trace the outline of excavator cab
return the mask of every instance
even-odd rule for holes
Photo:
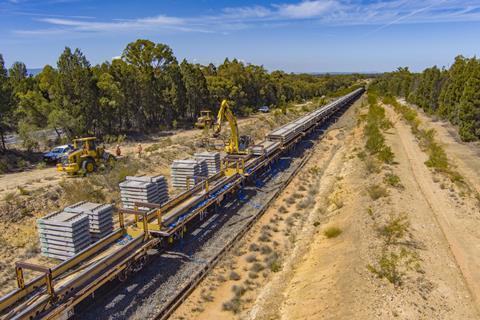
[[[242,152],[246,152],[251,145],[253,145],[253,140],[250,136],[246,135],[242,135],[239,139],[239,151]]]

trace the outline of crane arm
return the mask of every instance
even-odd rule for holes
[[[221,132],[222,124],[226,119],[230,126],[231,133],[230,136],[229,143],[226,147],[226,152],[236,154],[239,152],[239,138],[238,127],[236,119],[228,104],[227,100],[223,100],[220,107],[217,118],[217,122],[215,130],[215,134],[217,135]]]

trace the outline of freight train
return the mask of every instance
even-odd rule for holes
[[[205,214],[213,206],[220,206],[229,195],[236,193],[247,179],[261,173],[289,149],[295,146],[308,133],[320,125],[337,112],[346,109],[364,93],[365,88],[360,88],[269,133],[264,141],[252,147],[247,155],[234,161],[230,160],[224,163],[222,172],[206,179],[161,205],[148,203],[138,203],[135,209],[119,209],[119,227],[114,232],[67,260],[51,268],[20,262],[16,263],[16,272],[18,288],[0,299],[0,319],[68,319],[74,315],[74,307],[90,296],[98,289],[114,279],[123,279],[146,264],[149,250],[165,246],[183,236],[192,221]],[[26,283],[24,279],[24,272],[37,271],[42,274]],[[225,171],[232,172],[233,167],[234,173],[226,176]]]

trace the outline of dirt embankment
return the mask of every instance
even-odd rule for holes
[[[475,195],[440,173],[436,173],[425,166],[427,156],[420,148],[409,128],[392,109],[386,107],[386,116],[394,125],[383,134],[395,157],[394,164],[381,164],[362,154],[365,143],[363,123],[355,124],[367,110],[358,104],[339,121],[341,129],[333,130],[315,148],[314,154],[303,170],[254,228],[249,232],[236,251],[228,256],[174,314],[173,319],[367,319],[480,319],[478,295],[480,247],[476,245],[480,239],[480,207]],[[269,251],[266,246],[278,253],[280,265],[273,268],[264,257],[263,251]],[[475,182],[467,179],[476,172],[458,160],[457,169],[471,184],[478,187]]]

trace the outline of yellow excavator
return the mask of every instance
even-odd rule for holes
[[[248,153],[248,148],[251,144],[252,140],[250,136],[239,136],[239,132],[236,118],[231,109],[229,105],[227,100],[223,100],[220,107],[217,117],[217,121],[214,127],[214,131],[213,136],[217,138],[220,134],[222,128],[222,124],[225,120],[228,121],[230,128],[230,135],[228,143],[226,143],[225,148],[225,152],[229,155],[244,155]]]
[[[243,175],[244,171],[245,161],[251,156],[248,151],[249,146],[253,143],[251,137],[246,135],[240,136],[236,118],[229,105],[227,100],[223,100],[218,113],[216,122],[213,126],[214,129],[213,134],[213,138],[219,138],[223,122],[228,121],[230,128],[230,135],[228,140],[225,144],[225,151],[227,154],[223,161],[223,171],[226,176],[230,176],[238,173]]]

